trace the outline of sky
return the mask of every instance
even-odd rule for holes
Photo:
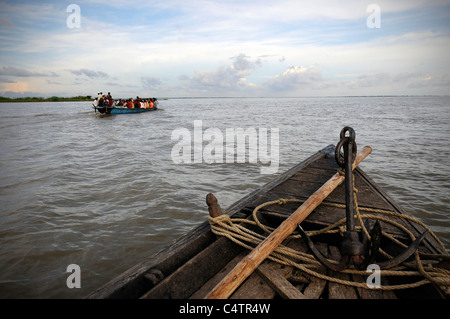
[[[254,0],[167,0],[123,1],[116,0],[62,1],[0,1],[0,96],[10,97],[31,96],[60,96],[95,95],[99,92],[110,92],[115,97],[231,97],[292,97],[315,96],[406,95],[450,95],[450,0],[335,1],[327,0],[280,0],[276,1]]]

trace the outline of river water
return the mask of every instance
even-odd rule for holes
[[[105,116],[94,113],[89,102],[0,103],[0,298],[81,298],[148,256],[174,241],[179,236],[207,219],[206,193],[213,192],[225,208],[324,147],[338,142],[340,130],[347,125],[354,128],[359,150],[365,145],[371,145],[374,151],[360,166],[411,215],[425,222],[450,248],[450,218],[448,212],[450,201],[450,97],[332,97],[326,98],[281,98],[173,99],[161,100],[158,111],[138,114]],[[261,142],[263,136],[278,137],[279,143],[268,143],[270,154],[279,154],[271,159],[273,173],[261,174],[262,168],[269,166],[259,157],[257,162],[236,163],[224,157],[224,163],[211,163],[205,158],[189,163],[177,161],[176,157],[189,148],[179,148],[183,139],[175,133],[189,132],[192,139],[192,160],[197,152],[195,138],[207,132],[226,135],[227,129],[255,129]],[[71,273],[66,271],[69,264],[79,265],[81,273],[81,288],[68,289],[66,281]]]

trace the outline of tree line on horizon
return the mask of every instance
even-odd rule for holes
[[[64,97],[52,96],[47,98],[41,97],[22,97],[12,98],[4,97],[0,96],[0,102],[49,102],[70,101],[92,101],[92,96],[90,95],[86,95],[86,96]]]

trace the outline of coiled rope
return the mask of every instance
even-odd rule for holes
[[[257,226],[266,233],[270,233],[275,229],[261,223],[257,215],[258,211],[264,207],[272,205],[282,205],[293,202],[300,203],[305,201],[297,199],[279,199],[261,204],[254,209],[252,215],[253,220],[240,218],[232,218],[228,215],[221,215],[217,217],[209,217],[211,229],[214,234],[225,237],[245,248],[251,250],[264,240],[265,236],[251,230],[244,226],[245,224]],[[435,259],[448,254],[437,255],[425,254],[415,250],[415,262],[404,262],[399,266],[389,270],[380,270],[379,275],[384,276],[421,276],[425,278],[414,282],[406,284],[376,286],[375,289],[386,290],[395,290],[413,288],[430,283],[438,286],[445,294],[450,295],[450,271],[442,268],[433,267],[434,260],[427,260],[425,265],[419,256]],[[294,267],[314,277],[325,280],[345,285],[367,289],[374,289],[365,283],[342,279],[329,275],[322,274],[316,270],[324,267],[310,254],[301,252],[280,244],[270,255],[269,259],[278,263]],[[442,248],[446,252],[445,246],[427,226],[415,218],[392,211],[357,206],[356,195],[356,188],[354,192],[355,200],[355,217],[359,222],[357,229],[362,229],[370,239],[368,232],[364,226],[363,219],[375,219],[391,224],[405,232],[413,241],[415,237],[412,232],[402,225],[389,218],[393,216],[413,222],[425,228]],[[337,222],[320,230],[306,232],[309,236],[332,233],[345,232],[345,217]],[[362,271],[351,268],[347,268],[341,272],[357,275],[368,275],[367,271]],[[383,235],[404,248],[408,246],[383,231]],[[320,204],[345,209],[345,205],[325,202]],[[301,238],[299,234],[294,233],[287,238]],[[388,258],[392,257],[380,249],[381,253]],[[379,214],[381,215],[367,214],[361,214],[360,211]],[[407,270],[412,268],[418,270]]]

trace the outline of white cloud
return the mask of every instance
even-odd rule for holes
[[[0,76],[4,76],[23,77],[54,77],[58,76],[56,73],[52,72],[39,72],[27,70],[26,69],[9,66],[3,66],[0,70]]]
[[[76,70],[67,70],[71,73],[75,75],[81,76],[83,75],[89,78],[106,78],[110,76],[106,73],[101,71],[96,71],[83,68],[82,69]]]
[[[349,87],[358,88],[378,88],[382,87],[387,88],[400,89],[439,88],[450,88],[450,73],[443,73],[437,72],[433,73],[417,72],[409,72],[407,73],[401,73],[393,74],[389,73],[367,74],[361,74],[355,82],[348,83]]]
[[[232,65],[224,66],[219,66],[216,71],[203,71],[195,70],[192,78],[189,84],[189,90],[197,90],[201,92],[205,92],[225,89],[233,91],[239,91],[244,89],[253,87],[253,83],[248,83],[246,77],[252,73],[250,72],[260,65],[260,60],[251,61],[249,56],[242,53],[232,58]]]
[[[160,86],[162,83],[161,79],[154,77],[143,77],[142,76],[141,81],[145,88],[155,89],[156,88],[160,87]]]
[[[286,90],[286,91],[299,89],[304,88],[316,88],[320,86],[323,82],[322,75],[318,65],[314,65],[309,67],[297,66],[291,66],[279,75],[274,76],[271,80],[266,83],[267,86],[274,90]]]
[[[370,90],[376,88],[406,90],[441,87],[444,92],[450,70],[450,63],[447,56],[450,45],[448,27],[438,25],[433,28],[431,15],[446,1],[377,1],[381,8],[382,29],[368,31],[365,25],[367,4],[359,1],[294,1],[290,0],[270,1],[216,1],[202,0],[190,2],[175,0],[138,1],[133,4],[136,20],[99,19],[94,9],[102,7],[116,17],[130,13],[129,2],[115,0],[77,1],[81,8],[82,21],[80,30],[66,28],[66,4],[1,3],[0,25],[6,26],[0,30],[0,57],[4,66],[0,73],[5,83],[16,81],[16,76],[27,77],[29,83],[43,92],[64,88],[69,92],[75,88],[72,84],[75,75],[79,81],[76,90],[97,90],[97,86],[115,83],[122,90],[151,89],[169,95],[181,92],[185,94],[220,95],[228,94],[251,95],[291,92],[298,94],[315,91],[325,94],[350,94],[358,89]],[[427,17],[428,23],[424,29],[413,17]],[[59,74],[58,82],[41,79]],[[390,15],[401,19],[384,19]]]

